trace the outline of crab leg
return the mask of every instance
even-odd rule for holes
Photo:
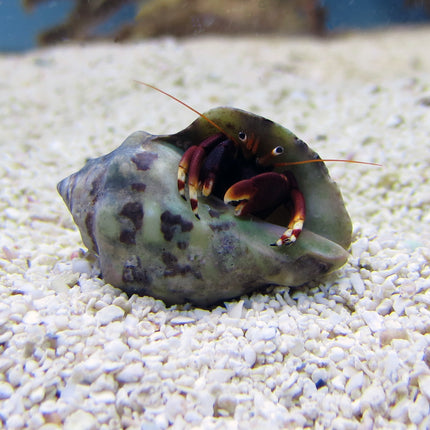
[[[198,211],[198,193],[200,190],[200,171],[206,154],[215,146],[219,143],[221,139],[226,139],[222,133],[218,133],[207,138],[199,145],[192,146],[185,151],[180,161],[178,169],[178,190],[181,196],[185,199],[185,188],[186,178],[188,174],[188,191],[192,210],[196,217],[199,218]]]
[[[291,191],[291,196],[293,203],[294,209],[294,213],[292,218],[288,225],[288,227],[282,235],[272,246],[277,246],[288,245],[292,244],[296,241],[300,234],[302,230],[305,219],[305,203],[303,195],[298,188],[293,188]]]
[[[212,150],[207,158],[206,158],[202,168],[201,174],[202,188],[202,192],[204,196],[209,196],[212,192],[216,181],[220,171],[222,165],[225,169],[228,164],[226,161],[230,155],[232,158],[235,147],[234,142],[229,139],[226,139],[220,143]]]
[[[187,173],[189,169],[190,162],[197,147],[198,146],[190,146],[184,153],[180,161],[178,168],[178,176],[177,181],[178,189],[179,193],[184,200],[186,200],[185,188],[186,178]]]

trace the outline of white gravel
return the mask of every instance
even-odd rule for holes
[[[353,35],[326,41],[306,39],[199,39],[187,41],[161,40],[132,45],[107,44],[56,48],[0,57],[0,221],[0,425],[12,429],[122,429],[271,429],[311,427],[341,429],[430,427],[430,231],[430,150],[430,28]],[[180,97],[202,112],[217,105],[230,105],[259,113],[290,128],[326,158],[352,158],[384,164],[382,168],[338,163],[328,165],[333,177],[338,180],[354,223],[354,239],[348,264],[333,274],[300,290],[279,288],[268,294],[256,294],[209,311],[185,306],[168,308],[152,298],[133,296],[130,300],[95,276],[94,264],[82,258],[80,236],[55,188],[58,181],[81,167],[86,159],[114,150],[131,132],[141,129],[159,134],[175,132],[194,120],[195,115],[162,95],[133,83],[133,78],[148,81]]]

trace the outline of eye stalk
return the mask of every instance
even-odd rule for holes
[[[284,152],[284,148],[282,146],[278,146],[273,149],[271,154],[274,156],[278,156],[283,154]]]
[[[274,163],[274,158],[284,153],[284,147],[280,146],[278,146],[274,148],[269,152],[262,156],[257,159],[258,164],[262,165],[263,166],[273,165]]]
[[[248,138],[247,134],[243,131],[239,131],[238,136],[239,140],[244,143],[246,143],[248,139]]]

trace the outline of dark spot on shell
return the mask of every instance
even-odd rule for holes
[[[140,258],[137,256],[132,256],[131,258],[125,261],[123,268],[122,280],[125,282],[134,282],[138,283],[143,284],[144,287],[150,286],[152,282],[152,279],[148,272],[142,267]],[[142,294],[142,292],[139,293]]]
[[[136,236],[136,232],[134,231],[126,230],[122,230],[119,238],[120,242],[125,243],[123,244],[133,245],[136,243],[135,236]]]
[[[302,140],[296,136],[294,136],[295,143],[298,147],[306,149],[307,147],[308,149],[308,145]]]
[[[170,252],[164,251],[162,254],[162,260],[165,265],[169,267],[177,263],[178,260],[176,256]]]
[[[85,226],[88,234],[91,239],[93,246],[94,251],[98,254],[98,248],[96,240],[94,234],[94,212],[90,211],[91,212],[88,212],[85,218]]]
[[[178,214],[174,214],[167,210],[161,214],[160,218],[161,222],[161,231],[166,241],[171,241],[175,233],[179,228],[183,232],[187,232],[191,231],[193,227],[193,223],[184,219]]]
[[[295,261],[295,265],[298,271],[304,271],[311,272],[310,268],[312,268],[312,273],[313,271],[312,278],[320,276],[330,271],[331,267],[329,263],[319,260],[314,257],[308,255],[304,255]]]
[[[134,191],[140,192],[144,192],[146,188],[146,184],[142,183],[132,183],[131,185],[131,189]]]
[[[97,175],[95,179],[92,181],[91,185],[91,189],[89,193],[92,198],[92,204],[95,204],[98,198],[99,192],[102,187],[102,182],[105,175],[105,171],[103,171],[98,175]]]
[[[224,231],[228,231],[228,230],[236,225],[235,222],[231,221],[227,222],[225,222],[218,224],[209,224],[209,228],[210,227],[212,231],[217,232]]]
[[[213,218],[219,218],[220,216],[220,212],[216,210],[212,209],[209,209],[208,214],[209,212],[209,215]]]
[[[246,249],[241,246],[240,240],[235,236],[229,233],[219,232],[214,238],[212,243],[212,247],[215,258],[219,269],[221,273],[226,273],[232,271],[236,267],[238,259],[241,258]]]
[[[138,170],[142,170],[144,171],[150,169],[154,161],[158,158],[158,154],[150,152],[142,152],[137,154],[132,157],[132,161],[134,162]]]
[[[140,202],[129,202],[124,205],[120,213],[121,216],[124,216],[130,219],[133,223],[136,230],[139,230],[142,226],[144,213],[142,205]]]
[[[177,244],[178,249],[183,250],[187,249],[189,245],[189,242],[185,241],[178,241]]]
[[[182,276],[186,275],[190,273],[197,279],[202,279],[202,276],[200,272],[195,270],[188,264],[182,265],[178,263],[178,258],[173,254],[166,251],[162,253],[162,262],[166,265],[166,269],[164,272],[164,276],[167,277]]]

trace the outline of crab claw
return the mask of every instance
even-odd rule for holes
[[[263,214],[268,215],[277,207],[281,204],[292,200],[294,208],[293,216],[289,223],[287,228],[280,238],[272,245],[275,246],[290,245],[296,241],[302,230],[305,218],[305,204],[303,195],[297,187],[295,179],[284,174],[280,174],[271,172],[258,175],[246,180],[239,181],[229,188],[225,194],[224,199],[225,203],[235,206],[235,214],[238,216],[252,214],[257,216]]]
[[[240,181],[231,186],[226,192],[224,196],[224,203],[235,206],[235,214],[238,216],[252,214],[256,215],[263,212],[274,209],[285,200],[289,194],[290,188],[288,180],[285,176],[272,172],[267,172],[255,176],[249,179]]]

